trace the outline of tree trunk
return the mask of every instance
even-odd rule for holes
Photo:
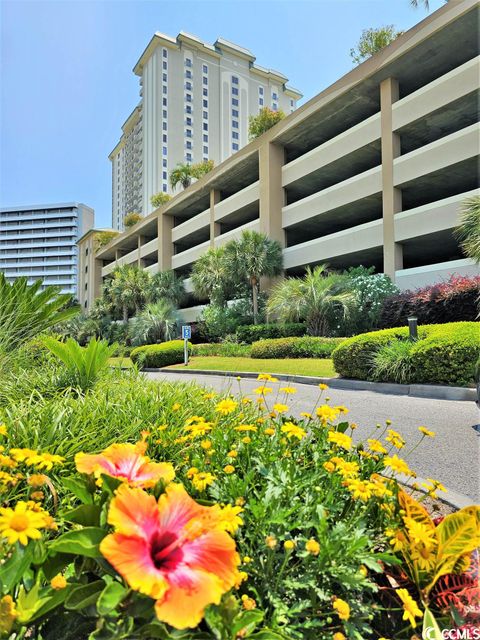
[[[258,298],[257,281],[255,277],[251,278],[252,290],[253,315],[253,320],[255,326],[257,324],[258,316]]]
[[[123,323],[126,324],[128,323],[128,307],[127,305],[123,305]]]

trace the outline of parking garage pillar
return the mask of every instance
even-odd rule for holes
[[[394,186],[394,159],[401,155],[400,138],[393,130],[392,105],[399,99],[399,92],[398,81],[394,78],[386,78],[380,85],[381,123],[382,174],[383,237],[383,260],[384,264],[383,271],[395,282],[395,271],[402,268],[402,247],[395,240],[395,214],[402,211],[402,191]]]
[[[215,205],[220,202],[221,196],[221,192],[217,189],[211,189],[210,192],[210,246],[212,249],[215,245],[215,238],[220,235],[220,224],[215,221]]]
[[[160,212],[157,219],[158,239],[158,271],[170,270],[172,266],[173,245],[172,240],[172,233],[174,217]]]
[[[282,167],[284,163],[284,147],[270,142],[266,142],[259,149],[259,205],[260,231],[266,234],[270,239],[277,240],[283,248],[285,245],[285,235],[282,224],[282,208],[284,205],[284,190],[282,186]]]

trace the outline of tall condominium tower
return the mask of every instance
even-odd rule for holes
[[[249,50],[218,37],[213,46],[183,31],[175,38],[159,33],[154,35],[134,68],[134,73],[139,76],[141,101],[124,124],[122,138],[109,156],[112,163],[112,224],[115,229],[123,229],[123,217],[131,211],[147,214],[154,210],[150,202],[151,196],[159,192],[171,193],[169,178],[170,171],[179,163],[195,163],[210,159],[218,164],[247,144],[249,116],[255,115],[265,106],[288,114],[295,110],[297,101],[302,94],[287,85],[288,79],[282,74],[255,64],[255,57]]]
[[[57,285],[62,288],[62,292],[75,294],[77,290],[78,239],[94,226],[94,210],[81,203],[62,203],[56,204],[0,208],[0,272],[4,273],[8,281],[12,282],[18,277],[27,276],[29,284],[42,278],[44,285]]]

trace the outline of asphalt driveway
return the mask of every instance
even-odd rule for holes
[[[392,427],[401,433],[407,442],[406,452],[419,438],[418,426],[424,426],[437,433],[434,439],[427,438],[408,458],[409,464],[421,477],[437,479],[449,489],[468,497],[473,502],[480,504],[480,432],[476,429],[480,424],[480,415],[475,402],[425,399],[407,396],[389,395],[367,391],[329,389],[330,404],[347,406],[350,410],[348,418],[359,425],[355,433],[359,439],[369,437],[377,423],[383,423],[388,419],[392,421]],[[211,375],[183,374],[172,372],[151,372],[146,374],[150,379],[189,382],[195,382],[206,387],[211,387],[218,391],[230,391],[234,394],[239,394],[239,382],[234,378]],[[315,385],[294,384],[298,393],[292,396],[289,403],[293,414],[297,415],[302,411],[311,411],[317,400],[319,391]],[[250,394],[258,384],[256,380],[245,378],[240,383],[241,394]]]

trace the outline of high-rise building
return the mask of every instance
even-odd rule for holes
[[[255,57],[249,50],[220,38],[212,45],[182,31],[176,38],[156,32],[134,68],[134,73],[139,76],[141,101],[124,125],[121,140],[109,156],[112,163],[112,224],[115,229],[123,230],[123,217],[133,210],[146,215],[154,210],[150,202],[151,196],[159,192],[171,193],[169,174],[178,163],[195,163],[211,159],[217,165],[248,143],[249,116],[258,114],[261,108],[266,107],[289,114],[294,111],[301,93],[287,85],[288,80],[282,73],[255,65]]]
[[[94,225],[94,210],[87,206],[79,203],[59,203],[61,204],[39,205],[0,208],[0,272],[4,273],[8,281],[12,282],[19,277],[27,276],[29,284],[42,278],[44,285],[57,285],[62,288],[62,292],[75,294],[77,290],[77,271],[78,253],[77,240]]]

